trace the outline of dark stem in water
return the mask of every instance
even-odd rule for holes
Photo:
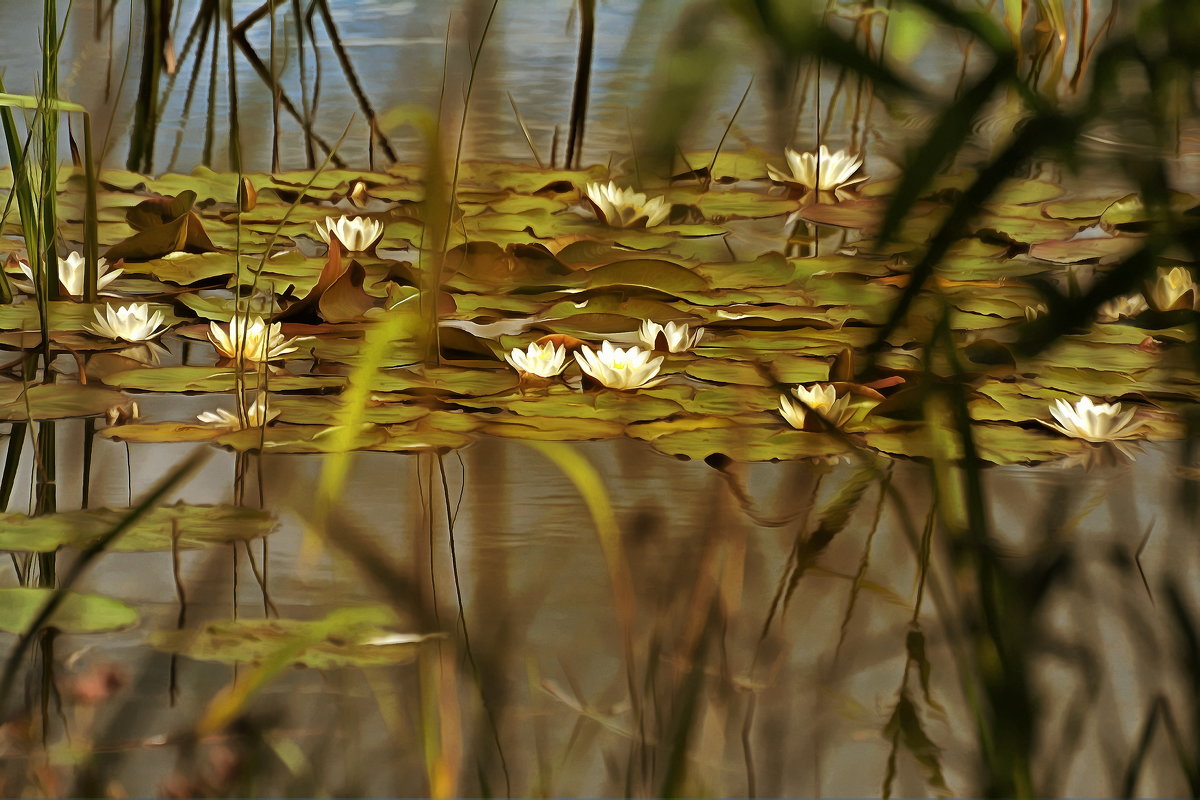
[[[572,100],[567,147],[564,165],[567,169],[578,168],[585,126],[592,61],[595,26],[595,0],[579,0],[580,20],[580,33],[577,66]]]

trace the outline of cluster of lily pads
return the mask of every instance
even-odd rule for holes
[[[52,344],[83,359],[81,381],[27,390],[35,419],[114,412],[104,435],[126,441],[209,441],[235,448],[314,453],[328,446],[323,433],[339,420],[340,392],[362,354],[363,333],[386,313],[411,320],[383,358],[354,447],[395,451],[455,448],[477,434],[576,441],[629,435],[671,455],[702,458],[717,452],[748,460],[834,457],[854,445],[897,456],[929,456],[928,385],[931,375],[923,344],[946,312],[963,357],[982,457],[997,464],[1086,457],[1086,443],[1179,436],[1175,407],[1197,396],[1182,346],[1195,337],[1190,316],[1198,294],[1186,262],[1166,263],[1142,293],[1106,303],[1092,327],[1067,336],[1042,356],[1021,356],[1011,345],[1022,325],[1035,323],[1044,308],[1032,277],[1080,291],[1094,273],[1137,247],[1147,213],[1136,196],[1061,200],[1064,188],[1039,180],[1011,180],[944,259],[934,283],[866,375],[856,371],[854,355],[876,335],[926,242],[971,176],[944,175],[916,205],[901,233],[884,246],[872,240],[893,182],[866,182],[860,157],[822,147],[813,153],[785,152],[786,172],[762,152],[686,154],[689,163],[710,165],[678,176],[656,194],[623,187],[602,167],[565,171],[495,163],[464,163],[446,249],[434,260],[422,248],[427,213],[419,168],[234,176],[204,170],[154,179],[112,169],[101,173],[101,306],[83,304],[83,259],[76,253],[58,261],[62,300],[47,302]],[[127,392],[236,392],[236,411],[205,411],[196,424],[133,417]],[[0,347],[28,349],[39,320],[28,296],[0,309]],[[155,345],[169,329],[174,339],[209,343],[216,363],[166,363],[185,355]],[[417,343],[432,304],[440,321],[438,364]],[[6,269],[13,286],[30,293],[37,277],[17,258]],[[435,305],[418,288],[430,262],[442,266]],[[29,413],[14,381],[6,418],[23,419]],[[80,201],[69,180],[59,200],[69,220]],[[17,251],[17,226],[10,221],[5,231]]]

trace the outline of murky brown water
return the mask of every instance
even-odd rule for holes
[[[668,678],[683,668],[685,655],[673,649],[705,589],[704,575],[716,578],[728,617],[705,660],[701,710],[693,726],[688,785],[708,795],[877,795],[886,774],[889,743],[883,729],[900,689],[919,561],[905,528],[921,529],[931,501],[926,467],[897,461],[890,481],[907,508],[902,512],[873,486],[803,579],[765,637],[761,634],[796,538],[813,530],[812,503],[825,504],[853,473],[851,465],[755,464],[739,470],[756,515],[794,520],[775,528],[754,523],[740,509],[721,473],[699,462],[683,462],[650,452],[638,442],[622,440],[575,445],[604,476],[635,583],[638,673],[651,667],[663,685],[647,694],[669,709]],[[520,443],[486,438],[445,460],[453,509],[457,588],[437,474],[426,457],[360,453],[353,464],[348,503],[355,519],[396,563],[425,583],[448,630],[454,628],[457,590],[516,793],[589,794],[623,793],[633,725],[611,585],[593,526],[576,488],[542,457]],[[1067,795],[1113,794],[1152,697],[1181,690],[1181,676],[1155,666],[1171,658],[1170,633],[1134,572],[1114,568],[1115,553],[1131,558],[1147,529],[1152,531],[1142,559],[1151,588],[1191,567],[1187,525],[1174,513],[1176,484],[1161,479],[1178,455],[1160,444],[1129,465],[1086,472],[1079,468],[995,468],[986,473],[998,538],[1015,564],[1056,546],[1077,562],[1039,618],[1038,641],[1058,644],[1030,661],[1041,701],[1039,735],[1055,742],[1087,690],[1088,719],[1069,752],[1046,753],[1036,764]],[[326,790],[354,794],[421,794],[428,791],[418,748],[396,747],[417,738],[412,666],[373,670],[290,670],[254,701],[255,716],[309,755],[311,770],[286,778],[279,763],[263,771],[261,792]],[[179,610],[170,554],[109,554],[83,587],[130,601],[145,615],[139,629],[101,637],[60,637],[55,646],[65,676],[109,659],[125,665],[134,687],[120,696],[125,714],[106,764],[131,792],[155,792],[175,764],[175,748],[152,746],[190,726],[217,690],[234,677],[233,668],[179,659],[172,707],[170,657],[145,648],[146,631],[173,628]],[[269,539],[267,595],[284,618],[312,618],[331,606],[373,602],[379,595],[341,558],[301,556],[302,522],[291,510],[304,507],[321,462],[312,456],[267,456],[262,460],[264,505],[281,513],[283,529]],[[924,717],[952,792],[971,791],[977,742],[947,636],[961,637],[956,576],[947,572],[947,540],[937,541],[921,622],[929,643],[931,708]],[[184,554],[181,571],[189,623],[226,618],[235,610],[232,549]],[[93,502],[121,506],[127,493],[125,445],[97,443]],[[233,497],[234,455],[219,452],[178,495],[191,502],[224,501]],[[135,496],[187,451],[188,446],[132,445],[130,465]],[[492,739],[473,690],[462,690],[468,751],[499,781]],[[251,618],[263,615],[264,592],[242,552],[237,559],[237,614]],[[915,796],[930,791],[918,763],[902,753],[894,793]],[[1171,795],[1187,790],[1171,773],[1150,773],[1138,794]],[[62,483],[76,485],[70,463],[79,441],[63,435]],[[211,405],[211,398],[171,398],[174,416]],[[1093,687],[1063,653],[1085,649]],[[468,776],[461,791],[479,791]]]

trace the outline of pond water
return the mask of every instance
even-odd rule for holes
[[[815,140],[816,118],[775,107],[768,46],[740,26],[700,26],[718,4],[601,2],[582,169],[536,168],[508,98],[510,92],[543,159],[567,131],[578,42],[572,3],[501,2],[480,62],[451,209],[436,204],[409,108],[438,106],[444,59],[455,109],[488,3],[330,0],[329,17],[399,157],[374,149],[320,11],[313,17],[322,73],[317,135],[341,145],[346,168],[308,172],[302,127],[285,116],[272,173],[272,95],[240,54],[236,63],[243,164],[257,202],[241,210],[226,148],[231,110],[225,61],[195,71],[183,48],[188,25],[213,3],[176,2],[174,48],[182,67],[166,94],[148,163],[124,169],[137,108],[142,6],[97,0],[73,4],[61,54],[61,94],[92,109],[103,151],[97,232],[101,254],[126,263],[95,305],[66,297],[38,305],[15,260],[4,269],[21,296],[0,307],[0,348],[38,356],[43,323],[56,381],[29,389],[13,362],[0,383],[0,416],[7,424],[0,545],[14,566],[1,580],[0,639],[18,669],[0,730],[0,784],[9,794],[227,796],[570,796],[1179,795],[1195,791],[1183,742],[1197,734],[1194,517],[1195,296],[1182,247],[1161,249],[1119,313],[1090,312],[1038,350],[1036,333],[1068,312],[1040,307],[1049,284],[1074,304],[1142,246],[1156,218],[1114,164],[1143,152],[1146,121],[1094,120],[1077,149],[1086,164],[1073,178],[1051,157],[1016,168],[962,228],[903,323],[880,337],[922,254],[969,191],[975,172],[943,171],[924,188],[890,243],[876,241],[903,146],[931,130],[930,105],[899,103],[835,123],[824,141],[868,149],[862,180],[819,195],[769,176],[786,144]],[[596,385],[568,357],[567,381],[519,374],[503,356],[548,336],[569,348],[638,345],[642,319],[704,327],[703,339],[662,357],[663,383],[630,390]],[[622,228],[586,185],[633,178],[675,78],[711,69],[708,91],[677,145],[689,165],[712,163],[710,176],[644,181],[665,202],[662,220]],[[34,92],[40,8],[0,3],[9,92]],[[251,307],[283,322],[277,357],[233,363],[211,334]],[[138,299],[163,315],[157,351],[95,335],[93,313]],[[906,66],[930,92],[950,97],[962,71],[956,37],[940,27]],[[1053,405],[1091,397],[1137,414],[1101,436],[1054,424]],[[54,626],[18,640],[33,616],[17,586],[65,580],[86,564]],[[980,110],[962,161],[989,159],[1010,137],[1016,117],[1010,96]],[[198,451],[207,455],[93,563],[88,547]],[[312,89],[297,46],[289,1],[277,29],[280,87],[295,99]],[[779,402],[795,386],[831,385],[851,406],[813,405],[837,425],[791,419]],[[83,242],[83,182],[77,173],[59,184],[59,235],[70,250]],[[1170,189],[1197,189],[1195,120],[1178,118]],[[315,226],[336,215],[370,217],[380,228],[344,254]],[[262,426],[237,422],[260,388],[276,416]],[[752,75],[755,83],[719,158],[713,152]],[[265,18],[246,38],[260,56],[272,50]],[[1,230],[9,251],[24,247],[15,211]],[[814,78],[826,99],[846,89],[830,69]],[[700,40],[711,65],[669,59]],[[1171,208],[1194,218],[1198,198],[1180,193]],[[219,408],[234,414],[224,427],[196,420]],[[236,0],[235,20],[260,5]]]
[[[918,561],[904,526],[921,524],[931,501],[925,469],[899,462],[888,478],[915,519],[907,520],[871,486],[845,527],[825,548],[765,637],[761,632],[799,534],[811,532],[811,508],[846,483],[854,469],[797,463],[751,465],[742,476],[756,514],[796,521],[766,528],[745,515],[721,474],[700,462],[676,463],[630,441],[579,445],[604,476],[632,569],[639,650],[659,641],[658,659],[638,664],[661,682],[648,697],[668,715],[684,655],[677,650],[713,546],[721,554],[716,576],[732,613],[713,646],[689,758],[690,786],[714,795],[874,795],[883,784],[890,747],[884,725],[902,684]],[[487,438],[446,461],[454,520],[457,587],[440,495],[426,500],[432,465],[416,457],[366,453],[355,462],[350,484],[373,488],[355,493],[354,521],[398,564],[428,558],[440,615],[452,627],[459,592],[515,792],[623,791],[634,721],[627,702],[621,644],[605,562],[575,486],[523,446]],[[1188,676],[1158,668],[1176,633],[1155,613],[1163,595],[1148,595],[1129,562],[1150,531],[1140,558],[1151,586],[1193,568],[1184,518],[1145,509],[1171,509],[1174,489],[1157,480],[1178,457],[1160,445],[1132,464],[1099,470],[1005,467],[987,473],[1007,559],[1023,564],[1052,547],[1074,563],[1036,632],[1056,645],[1032,659],[1048,739],[1060,734],[1085,702],[1090,720],[1070,750],[1038,763],[1041,780],[1071,793],[1104,795],[1121,782],[1123,763],[1097,769],[1107,753],[1140,735],[1140,713],[1162,695],[1181,690]],[[87,722],[117,735],[100,762],[109,776],[128,787],[168,786],[176,760],[165,755],[162,738],[187,729],[236,669],[147,651],[145,632],[175,628],[180,610],[170,553],[110,555],[80,588],[127,600],[144,615],[139,629],[105,636],[60,636],[54,646],[70,677],[97,663],[124,664],[123,705]],[[426,786],[420,752],[395,746],[419,735],[415,719],[390,720],[388,706],[407,707],[411,675],[376,669],[292,670],[266,688],[255,702],[254,723],[271,726],[276,747],[291,741],[308,755],[299,765],[269,759],[252,791],[288,792],[319,786],[347,794],[423,794]],[[302,521],[290,513],[317,476],[311,456],[264,456],[264,507],[281,510],[282,529],[268,539],[266,594],[281,618],[313,619],[329,607],[374,603],[380,594],[344,563],[302,555]],[[932,577],[942,595],[923,618],[931,663],[930,690],[941,706],[925,720],[950,787],[972,785],[973,725],[947,643],[956,623],[953,573]],[[179,571],[189,625],[230,618],[261,619],[265,594],[241,553],[235,591],[232,548],[184,555]],[[135,497],[180,455],[182,446],[134,446],[132,463],[121,445],[108,442],[97,450],[95,500],[120,506],[130,468]],[[177,497],[203,503],[232,500],[233,455],[218,454]],[[919,766],[902,758],[894,793],[921,794],[928,785]],[[501,780],[491,737],[477,731],[466,748]],[[1156,772],[1138,790],[1152,796],[1179,794],[1186,785]],[[219,739],[199,758],[221,762]],[[68,706],[76,727],[87,706]],[[465,718],[487,727],[476,706]]]

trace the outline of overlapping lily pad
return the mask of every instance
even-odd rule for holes
[[[949,369],[922,349],[946,314],[970,390],[983,458],[996,463],[1031,463],[1071,455],[1078,444],[1039,425],[1049,399],[1088,396],[1140,403],[1151,439],[1182,435],[1175,413],[1200,395],[1186,356],[1195,334],[1186,315],[1145,314],[1075,332],[1035,358],[1021,354],[1022,327],[1040,314],[1047,283],[1069,294],[1082,292],[1115,261],[1142,246],[1150,212],[1138,196],[1076,199],[1048,180],[1012,179],[1001,186],[935,268],[904,324],[890,332],[869,376],[854,375],[855,355],[871,344],[909,283],[910,271],[975,174],[938,175],[886,248],[872,240],[896,182],[868,182],[844,195],[802,199],[767,180],[765,166],[775,155],[755,150],[687,154],[690,169],[667,184],[639,187],[672,207],[660,225],[619,228],[599,219],[585,196],[588,183],[628,180],[602,166],[552,171],[513,163],[463,162],[444,253],[431,248],[420,167],[402,164],[381,173],[343,170],[248,175],[258,202],[237,215],[238,177],[205,169],[153,179],[117,169],[101,173],[100,248],[129,260],[111,291],[152,302],[175,328],[160,340],[167,349],[142,358],[117,354],[118,346],[83,333],[95,309],[67,299],[48,303],[51,349],[84,363],[88,386],[69,379],[44,385],[0,384],[0,418],[14,420],[96,415],[128,401],[130,392],[268,392],[279,418],[264,428],[233,431],[182,420],[129,421],[101,433],[126,442],[205,441],[243,451],[318,453],[343,448],[415,453],[464,447],[477,435],[565,441],[632,436],[672,455],[699,459],[715,453],[748,460],[836,457],[860,446],[906,458],[929,455],[915,374]],[[665,354],[660,386],[634,391],[578,390],[579,369],[567,358],[566,380],[526,381],[501,360],[507,351],[549,335],[577,337],[571,345],[636,344],[642,320],[704,326],[707,333],[690,352]],[[871,382],[887,394],[881,415],[858,418],[845,438],[793,430],[775,410],[786,386],[835,380]],[[250,307],[297,340],[269,366],[208,365],[207,322],[227,322]],[[325,247],[313,224],[336,215],[368,217],[383,227],[381,242],[353,255]],[[352,416],[361,426],[347,432],[343,393],[364,361],[370,328],[388,316],[396,335],[372,361],[367,404]],[[42,321],[32,298],[0,307],[0,349],[40,347]],[[83,211],[73,191],[80,177],[64,169],[62,206],[73,220]],[[1197,198],[1177,194],[1170,202],[1179,213],[1194,208]],[[441,333],[440,350],[432,353],[432,331]],[[4,233],[20,234],[12,218]]]

